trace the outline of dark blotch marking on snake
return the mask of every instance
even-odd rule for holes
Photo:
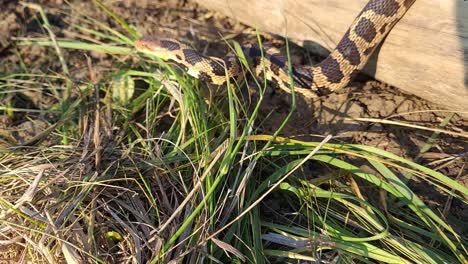
[[[210,60],[209,63],[210,66],[214,75],[219,76],[226,76],[226,72],[224,66],[221,61]]]
[[[326,87],[317,87],[317,89],[315,91],[316,95],[320,97],[320,96],[324,96],[329,94],[333,92],[332,91]]]
[[[297,67],[293,67],[292,72],[293,79],[294,81],[294,85],[298,87],[304,88],[306,89],[311,87],[312,86],[313,78],[313,72],[309,69],[311,68]]]
[[[351,72],[350,76],[350,80],[354,79],[354,77],[356,77],[360,72],[360,70],[356,69],[355,69]]]
[[[233,67],[234,65],[233,57],[229,56],[227,56],[223,58],[223,60],[225,64],[227,69],[229,69]]]
[[[272,54],[270,57],[271,67],[273,72],[277,75],[279,75],[280,68],[281,69],[287,73],[288,71],[287,64],[286,66],[286,61],[284,60],[284,56],[283,56],[280,54]]]
[[[196,51],[192,49],[183,49],[182,51],[184,55],[185,59],[189,64],[194,65],[197,63],[201,62],[206,58]]]
[[[331,57],[328,57],[316,66],[320,66],[322,74],[326,77],[329,82],[334,83],[340,83],[341,81],[344,77],[343,73],[340,70],[340,65],[335,59]]]
[[[337,47],[337,50],[342,54],[344,58],[350,62],[350,64],[355,65],[359,65],[360,61],[360,54],[356,45],[353,41],[350,40],[349,35],[349,30],[344,36]]]
[[[366,40],[366,42],[370,43],[375,37],[377,33],[375,29],[375,25],[368,19],[364,17],[359,20],[359,21],[354,31],[357,35]]]
[[[281,89],[281,86],[290,88],[289,87],[289,84],[287,84],[282,80],[279,79],[271,80],[266,79],[266,84],[269,87],[273,88],[273,91],[277,89]],[[263,75],[261,76],[259,75],[259,82],[260,80],[262,84],[265,84],[265,83],[262,82],[265,80]]]
[[[276,64],[271,61],[270,66],[271,71],[277,76],[280,74],[280,67]]]
[[[173,61],[173,63],[179,67],[184,71],[185,71],[185,72],[189,70],[187,66],[180,62]]]
[[[251,58],[261,58],[262,54],[261,50],[256,46],[251,46],[253,47],[249,48],[248,56]]]
[[[255,68],[261,64],[261,57],[251,57],[252,63],[252,67]],[[263,72],[263,69],[262,70]]]
[[[213,83],[212,77],[206,73],[204,72],[200,72],[199,74],[199,78],[201,81],[205,81],[211,83]]]
[[[260,65],[261,65],[262,59],[262,55],[266,57],[267,57],[270,62],[270,68],[272,72],[276,75],[280,75],[280,70],[282,70],[287,73],[287,68],[284,60],[282,55],[280,54],[266,54],[266,52],[261,53],[263,52],[262,51],[258,46],[253,46],[249,48],[248,55],[251,59],[252,59],[254,68]],[[267,70],[269,69],[264,69]]]
[[[408,8],[413,4],[414,0],[405,0],[404,4],[405,8]]]
[[[364,50],[363,54],[366,56],[369,56],[374,50],[376,46],[374,45]]]
[[[386,23],[381,27],[379,32],[382,34],[386,31],[388,24],[389,23]]]
[[[178,54],[175,55],[177,59],[181,61],[182,59],[182,57]]]
[[[400,7],[398,3],[393,0],[382,1],[380,0],[370,0],[366,5],[361,13],[363,13],[370,10],[378,14],[383,15],[390,17],[396,14],[398,10]]]
[[[178,50],[181,48],[179,43],[169,40],[161,40],[161,46],[162,46],[167,49],[171,51]]]

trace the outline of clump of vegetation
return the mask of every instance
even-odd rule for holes
[[[2,75],[1,109],[8,118],[22,120],[21,124],[3,130],[0,164],[0,225],[3,255],[11,254],[19,261],[85,263],[167,263],[171,262],[256,263],[280,262],[299,263],[328,262],[447,263],[466,262],[466,239],[461,234],[467,230],[455,230],[453,226],[461,225],[463,220],[454,218],[446,210],[434,211],[413,192],[408,183],[415,180],[439,191],[451,199],[465,200],[467,188],[435,170],[374,147],[343,142],[328,135],[316,142],[294,140],[281,137],[281,130],[295,110],[294,99],[288,116],[273,134],[264,134],[258,129],[260,104],[265,100],[265,86],[258,82],[258,99],[254,105],[247,105],[236,83],[232,83],[223,91],[210,97],[204,84],[188,77],[173,65],[137,54],[132,46],[139,33],[97,0],[96,2],[120,28],[112,27],[87,15],[74,22],[74,39],[62,40],[55,35],[43,10],[34,4],[26,6],[37,11],[47,38],[18,40],[18,45],[50,47],[50,57],[58,60],[61,72],[34,72],[25,65],[20,65],[20,71]],[[114,55],[113,68],[102,74],[95,67],[88,56],[87,78],[77,79],[69,69],[64,50],[101,52]],[[28,103],[30,99],[17,95],[27,90],[38,96],[36,104]]]

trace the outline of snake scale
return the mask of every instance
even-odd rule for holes
[[[275,48],[266,46],[250,45],[243,47],[243,52],[248,59],[257,75],[265,74],[266,79],[275,83],[282,89],[290,92],[291,76],[294,84],[295,91],[309,97],[316,97],[330,93],[346,86],[359,71],[363,68],[374,51],[393,27],[403,16],[415,0],[370,0],[357,16],[336,47],[324,60],[313,66],[292,66],[292,73],[288,69],[287,59]],[[221,85],[227,82],[227,77],[236,78],[240,74],[241,64],[235,54],[231,52],[221,59],[203,55],[187,45],[177,40],[148,35],[135,41],[135,47],[137,51],[151,54],[164,60],[172,61],[180,65],[192,76],[216,85]]]

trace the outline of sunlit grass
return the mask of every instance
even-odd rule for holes
[[[110,10],[97,2],[122,28],[116,29],[84,15],[75,31],[76,40],[51,39],[53,32],[43,39],[23,39],[17,45],[37,45],[54,47],[57,52],[66,49],[109,53],[120,59],[126,57],[128,63],[119,63],[104,79],[94,80],[92,64],[88,80],[75,80],[64,67],[61,73],[12,73],[2,77],[2,99],[20,90],[29,89],[41,93],[48,107],[36,109],[17,107],[15,99],[1,109],[11,117],[23,112],[33,117],[49,115],[49,127],[40,136],[22,145],[10,143],[0,149],[0,228],[4,240],[17,245],[31,261],[117,263],[131,260],[136,263],[166,263],[172,260],[182,262],[253,263],[309,261],[410,263],[453,263],[466,261],[466,241],[448,222],[447,217],[427,206],[399,176],[407,173],[445,194],[465,202],[466,187],[438,172],[388,152],[373,147],[340,142],[327,135],[322,142],[307,142],[279,137],[281,130],[295,110],[294,99],[289,114],[273,135],[257,134],[259,106],[265,99],[263,82],[257,81],[259,99],[255,105],[247,105],[240,96],[240,88],[233,82],[219,94],[209,97],[206,85],[190,78],[174,65],[136,53],[132,46],[138,33]],[[372,168],[372,173],[360,168],[363,163]]]

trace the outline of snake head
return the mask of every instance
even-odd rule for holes
[[[159,58],[163,60],[178,60],[175,58],[174,51],[182,49],[182,44],[170,39],[162,38],[156,36],[148,35],[142,37],[135,41],[134,45],[137,51],[151,55]]]

